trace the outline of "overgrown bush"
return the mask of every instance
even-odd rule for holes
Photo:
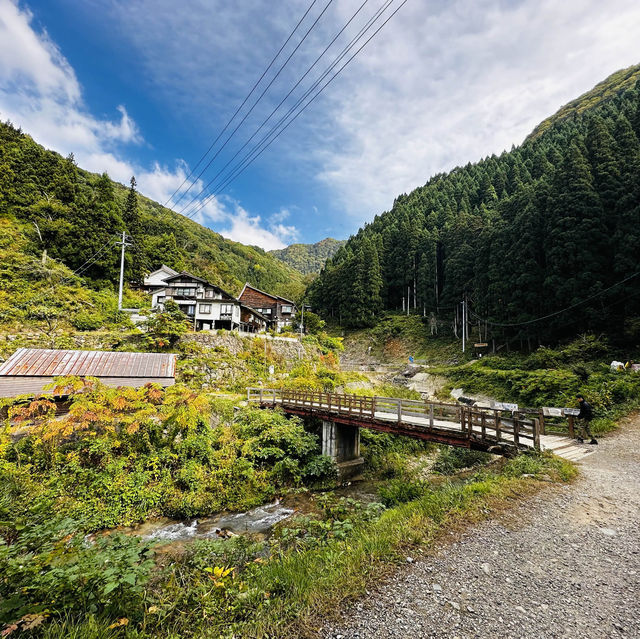
[[[424,494],[426,487],[423,482],[408,481],[397,479],[393,479],[378,487],[378,496],[383,504],[388,507],[397,505],[418,499]]]
[[[137,537],[116,534],[98,537],[93,541],[87,541],[79,530],[79,522],[66,518],[58,518],[51,510],[45,518],[22,529],[9,545],[0,538],[0,624],[21,629],[44,622],[48,618],[69,615],[80,618],[88,614],[99,614],[114,621],[119,618],[131,618],[140,620],[144,610],[145,586],[149,580],[153,565],[151,544]]]
[[[449,446],[442,446],[433,466],[433,471],[445,475],[450,475],[464,469],[483,465],[489,462],[491,458],[490,454],[479,451]]]

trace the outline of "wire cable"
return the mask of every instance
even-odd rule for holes
[[[23,306],[33,305],[35,303],[51,292],[54,292],[56,286],[60,286],[72,281],[76,277],[80,275],[84,272],[97,261],[104,251],[113,246],[118,241],[114,238],[112,238],[90,257],[70,275],[53,284],[39,295],[25,302]]]
[[[296,109],[313,91],[322,81],[339,63],[344,57],[372,26],[377,21],[379,17],[389,6],[394,0],[386,0],[383,4],[361,29],[358,33],[342,51],[325,71],[270,130],[234,168],[222,181],[226,185],[225,180],[236,171],[246,162],[246,167],[254,160],[248,161],[248,159],[277,130]],[[192,199],[190,206],[196,203],[196,209],[187,214],[186,217],[191,217],[204,207],[197,202],[197,197]],[[217,172],[219,173],[211,180],[207,184],[201,193],[204,193],[211,185],[221,172]],[[216,185],[212,198],[221,190],[220,185]],[[204,199],[204,205],[210,201],[211,197]],[[185,207],[179,212],[183,214]],[[226,168],[230,162],[229,162],[222,168]]]
[[[624,279],[601,291],[567,307],[547,315],[523,322],[513,323],[502,323],[480,317],[470,309],[470,313],[477,319],[493,326],[504,327],[513,327],[529,325],[561,314],[567,311],[571,310],[604,294],[616,287],[629,281],[640,275],[640,270]]]
[[[189,179],[207,156],[244,106],[284,49],[318,0],[313,0],[294,28],[273,58],[260,77],[255,83],[247,95],[207,150],[200,158],[196,164],[190,171],[183,181],[176,189],[165,203],[163,207],[166,207]]]
[[[193,211],[186,215],[186,217],[191,217],[201,210],[218,193],[236,179],[291,125],[351,62],[409,0],[404,0],[391,14],[338,70],[299,110],[278,132],[277,128],[295,108],[295,106],[288,112],[254,148],[232,171],[221,185],[217,187],[215,192],[200,202]],[[272,139],[265,143],[271,135]],[[264,144],[263,148],[259,149],[261,144]]]
[[[212,164],[245,121],[279,76],[293,56],[298,50],[325,13],[334,0],[328,0],[326,5],[299,42],[261,93],[230,134],[224,142],[207,163],[192,182],[188,189],[184,191],[175,203],[177,205],[188,192],[197,182],[203,174]],[[202,191],[194,197],[197,197],[202,194]]]
[[[189,203],[183,206],[179,213],[183,214],[185,210],[192,206],[196,201],[220,175],[250,143],[269,121],[324,56],[331,47],[347,28],[369,1],[365,0],[342,28],[338,32],[305,72],[297,81],[285,96],[244,143],[226,163],[195,197],[193,197]],[[302,99],[318,84],[321,79],[318,79],[314,84],[305,94]],[[301,100],[299,100],[293,108],[299,104]],[[387,0],[388,4],[394,0]],[[322,77],[326,76],[326,71]]]

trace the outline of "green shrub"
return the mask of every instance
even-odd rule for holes
[[[102,327],[104,323],[104,320],[102,316],[96,313],[89,313],[81,312],[72,318],[71,322],[74,327],[75,328],[81,331],[89,331],[96,330]]]
[[[446,475],[450,475],[464,469],[483,465],[489,462],[491,458],[490,454],[463,448],[442,446],[433,467],[434,472]]]
[[[421,482],[412,482],[399,479],[393,479],[378,488],[378,496],[383,504],[388,507],[397,505],[417,499],[423,495],[426,489],[425,485]]]
[[[114,620],[120,617],[141,619],[144,610],[145,590],[153,566],[151,544],[136,537],[117,534],[99,537],[93,542],[86,541],[83,534],[78,533],[78,523],[70,519],[61,519],[53,517],[24,529],[10,545],[0,539],[0,624],[16,623],[26,615],[61,616],[66,614],[81,618],[88,614],[97,614]]]

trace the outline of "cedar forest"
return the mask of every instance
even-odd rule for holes
[[[397,197],[391,210],[376,217],[347,242],[327,264],[311,288],[310,298],[315,309],[352,327],[373,326],[382,310],[401,309],[404,297],[421,312],[435,312],[448,318],[465,295],[474,319],[489,320],[490,334],[550,342],[586,331],[624,334],[640,316],[640,284],[638,260],[640,245],[640,65],[616,73],[538,127],[520,147],[434,177],[424,186]],[[577,304],[576,309],[538,321],[532,321]],[[592,296],[597,296],[592,303],[582,303]]]

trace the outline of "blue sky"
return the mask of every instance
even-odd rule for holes
[[[555,0],[410,0],[311,106],[241,176],[202,204],[203,195],[184,212],[196,211],[193,218],[235,240],[272,249],[297,241],[314,242],[328,236],[344,238],[392,204],[394,197],[426,182],[431,175],[519,144],[538,122],[615,70],[640,62],[640,4],[635,0],[574,0],[560,4]],[[243,0],[239,2],[199,0],[0,0],[0,117],[21,126],[39,142],[66,155],[73,151],[81,167],[106,172],[124,184],[135,173],[141,192],[164,203],[222,129],[307,8],[312,0]],[[360,6],[360,13],[285,104],[287,109],[323,71],[384,1],[318,0],[253,97],[258,95],[327,4],[328,8],[278,78],[207,172],[176,208],[179,212],[250,136]],[[385,16],[402,1],[393,0]]]

